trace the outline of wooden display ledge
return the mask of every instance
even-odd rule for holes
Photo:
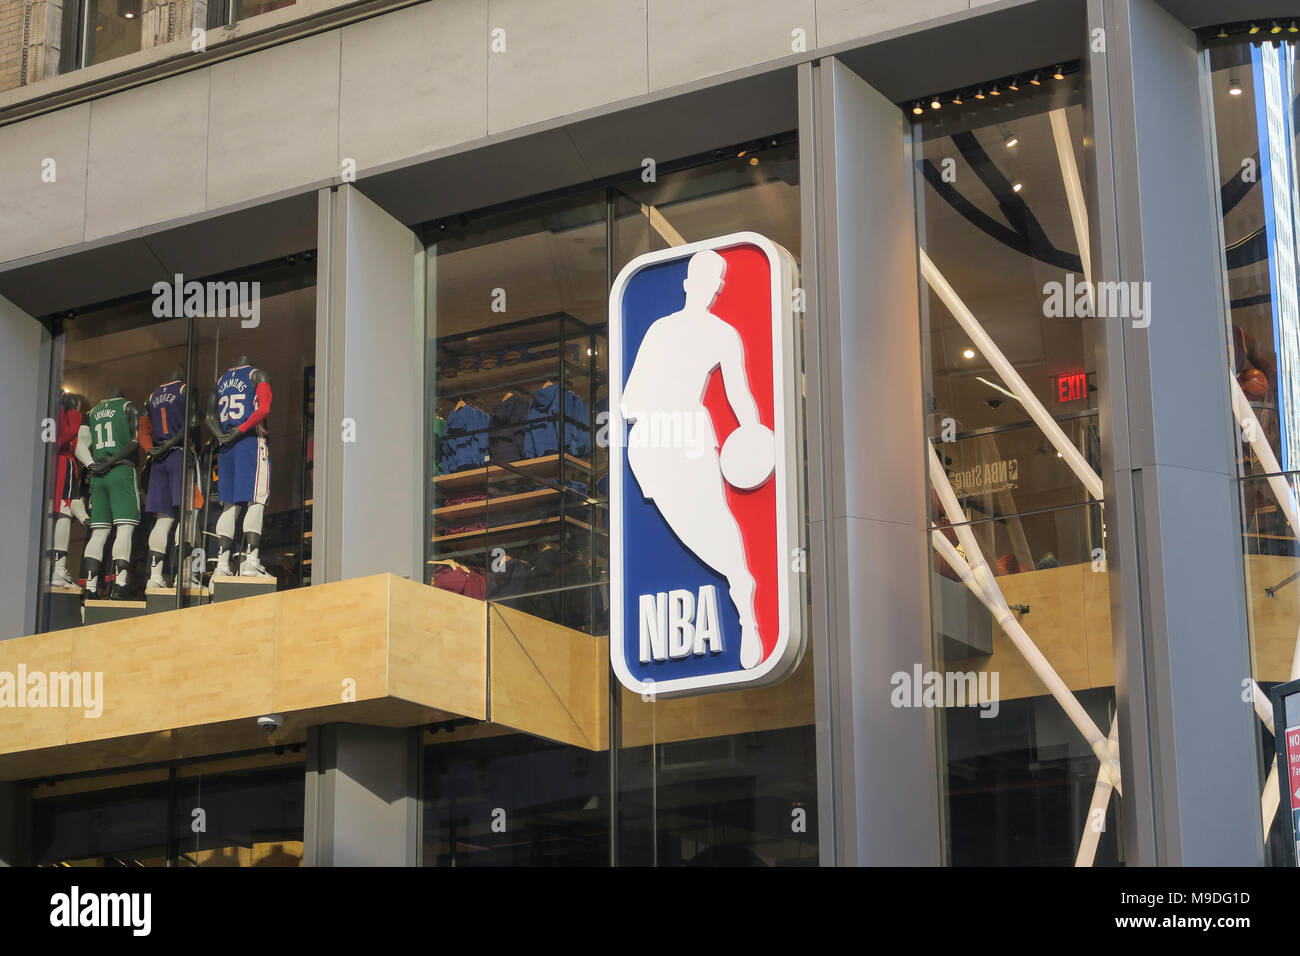
[[[558,528],[561,523],[561,517],[555,517],[519,522],[462,532],[444,534],[432,536],[431,543],[437,546],[440,552],[445,552],[453,545],[463,544],[478,548],[486,547],[492,544],[517,538],[522,534],[544,531],[549,528]],[[566,515],[562,521],[582,531],[589,532],[593,530],[590,524],[574,517]],[[433,558],[426,563],[435,563]]]
[[[0,641],[0,671],[102,672],[104,700],[100,717],[87,716],[84,708],[0,707],[0,779],[16,779],[238,751],[304,740],[307,726],[343,721],[392,726],[413,726],[457,717],[486,718],[486,616],[484,603],[388,575],[382,575]],[[286,715],[285,726],[269,736],[256,726],[256,717],[274,713]]]

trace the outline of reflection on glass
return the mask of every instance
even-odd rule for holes
[[[1300,201],[1297,197],[1297,109],[1300,105],[1295,41],[1273,40],[1211,44],[1205,54],[1213,107],[1228,306],[1228,386],[1234,412],[1253,686],[1251,692],[1266,701],[1272,687],[1291,678],[1300,621],[1296,574],[1300,571],[1300,514],[1296,468],[1300,466],[1300,301],[1297,279],[1297,237],[1300,224]],[[1262,718],[1258,724],[1258,765],[1269,862],[1281,866],[1286,860],[1272,732]]]
[[[1088,122],[1078,74],[1067,70],[1063,76],[994,100],[976,101],[914,123],[923,287],[923,371],[932,453],[930,468],[934,555],[931,604],[936,666],[946,685],[974,694],[945,695],[940,722],[948,860],[954,864],[1102,864],[1118,862],[1118,842],[1109,823],[1099,835],[1089,821],[1116,819],[1116,800],[1108,787],[1098,787],[1099,758],[1114,723],[1113,665],[1101,493],[1096,383],[1087,224],[1080,212],[1089,188],[1081,141]]]

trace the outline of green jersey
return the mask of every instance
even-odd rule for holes
[[[91,434],[91,457],[96,461],[107,459],[118,453],[132,441],[130,422],[126,411],[128,403],[127,399],[120,397],[103,400],[91,409],[86,422]]]

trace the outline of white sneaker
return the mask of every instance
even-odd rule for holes
[[[240,577],[271,577],[268,571],[255,559],[246,559],[241,563]]]
[[[161,576],[151,576],[146,583],[146,589],[164,589],[168,586]]]
[[[65,570],[57,570],[52,574],[51,581],[51,587],[71,588],[75,588],[79,587],[78,583],[69,576]]]
[[[213,577],[220,576],[232,576],[233,573],[228,563],[218,563],[213,573]]]

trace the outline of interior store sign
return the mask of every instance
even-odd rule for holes
[[[791,673],[802,653],[805,593],[801,539],[798,343],[792,305],[795,265],[790,253],[759,234],[744,232],[638,256],[619,273],[610,296],[610,359],[611,657],[613,669],[625,687],[644,695],[674,696],[775,683]]]

